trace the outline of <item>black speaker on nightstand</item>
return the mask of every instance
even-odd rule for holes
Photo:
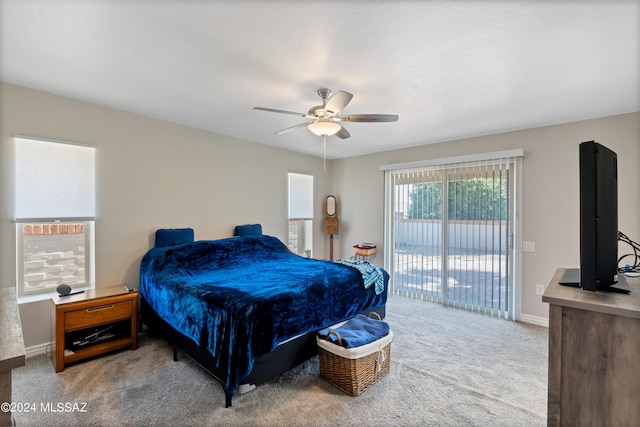
[[[77,292],[72,292],[71,293],[72,289],[69,285],[64,284],[60,284],[62,285],[57,286],[56,290],[58,293],[60,297],[78,294],[84,292],[84,290],[76,291]]]
[[[57,286],[56,290],[60,296],[66,296],[70,294],[72,289],[69,285],[64,284],[60,284],[62,285]]]

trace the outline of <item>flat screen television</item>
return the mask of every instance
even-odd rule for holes
[[[567,272],[567,276],[561,283],[580,287],[585,290],[630,292],[623,275],[618,275],[618,209],[617,156],[615,152],[594,141],[580,143],[579,150],[579,160],[580,246],[580,269]]]

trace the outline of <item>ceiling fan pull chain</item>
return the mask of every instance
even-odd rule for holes
[[[325,173],[326,171],[326,140],[327,136],[325,135],[323,135],[323,150],[324,168]]]

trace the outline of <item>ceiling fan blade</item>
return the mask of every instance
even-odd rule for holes
[[[337,114],[345,108],[351,100],[353,98],[353,94],[343,91],[339,91],[332,95],[328,100],[324,109],[331,114]]]
[[[311,122],[304,122],[306,123],[302,123],[286,128],[281,130],[277,132],[275,132],[275,135],[277,135],[288,132],[288,131],[304,127],[305,127]]]
[[[341,118],[351,122],[393,122],[397,121],[399,117],[398,115],[380,114],[354,114],[356,115],[341,116]]]
[[[306,117],[306,114],[304,113],[293,112],[289,111],[276,109],[260,107],[254,107],[254,109],[264,111],[287,114],[299,116],[304,117]]]
[[[342,126],[341,129],[334,135],[342,139],[345,139],[350,137],[351,136],[349,132]]]

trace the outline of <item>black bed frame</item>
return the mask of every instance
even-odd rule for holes
[[[310,332],[282,344],[272,351],[256,358],[253,369],[248,376],[244,379],[242,384],[258,385],[269,379],[287,371],[318,354],[316,342],[317,332]],[[222,384],[225,394],[225,407],[232,407],[232,396],[228,394],[224,386],[226,382],[221,372],[215,369],[215,359],[207,349],[198,345],[190,338],[177,331],[156,314],[144,298],[140,298],[141,304],[140,310],[141,320],[153,333],[167,340],[173,347],[173,360],[178,362],[178,350],[188,356]],[[365,315],[374,311],[382,318],[386,316],[385,306],[366,310]]]

